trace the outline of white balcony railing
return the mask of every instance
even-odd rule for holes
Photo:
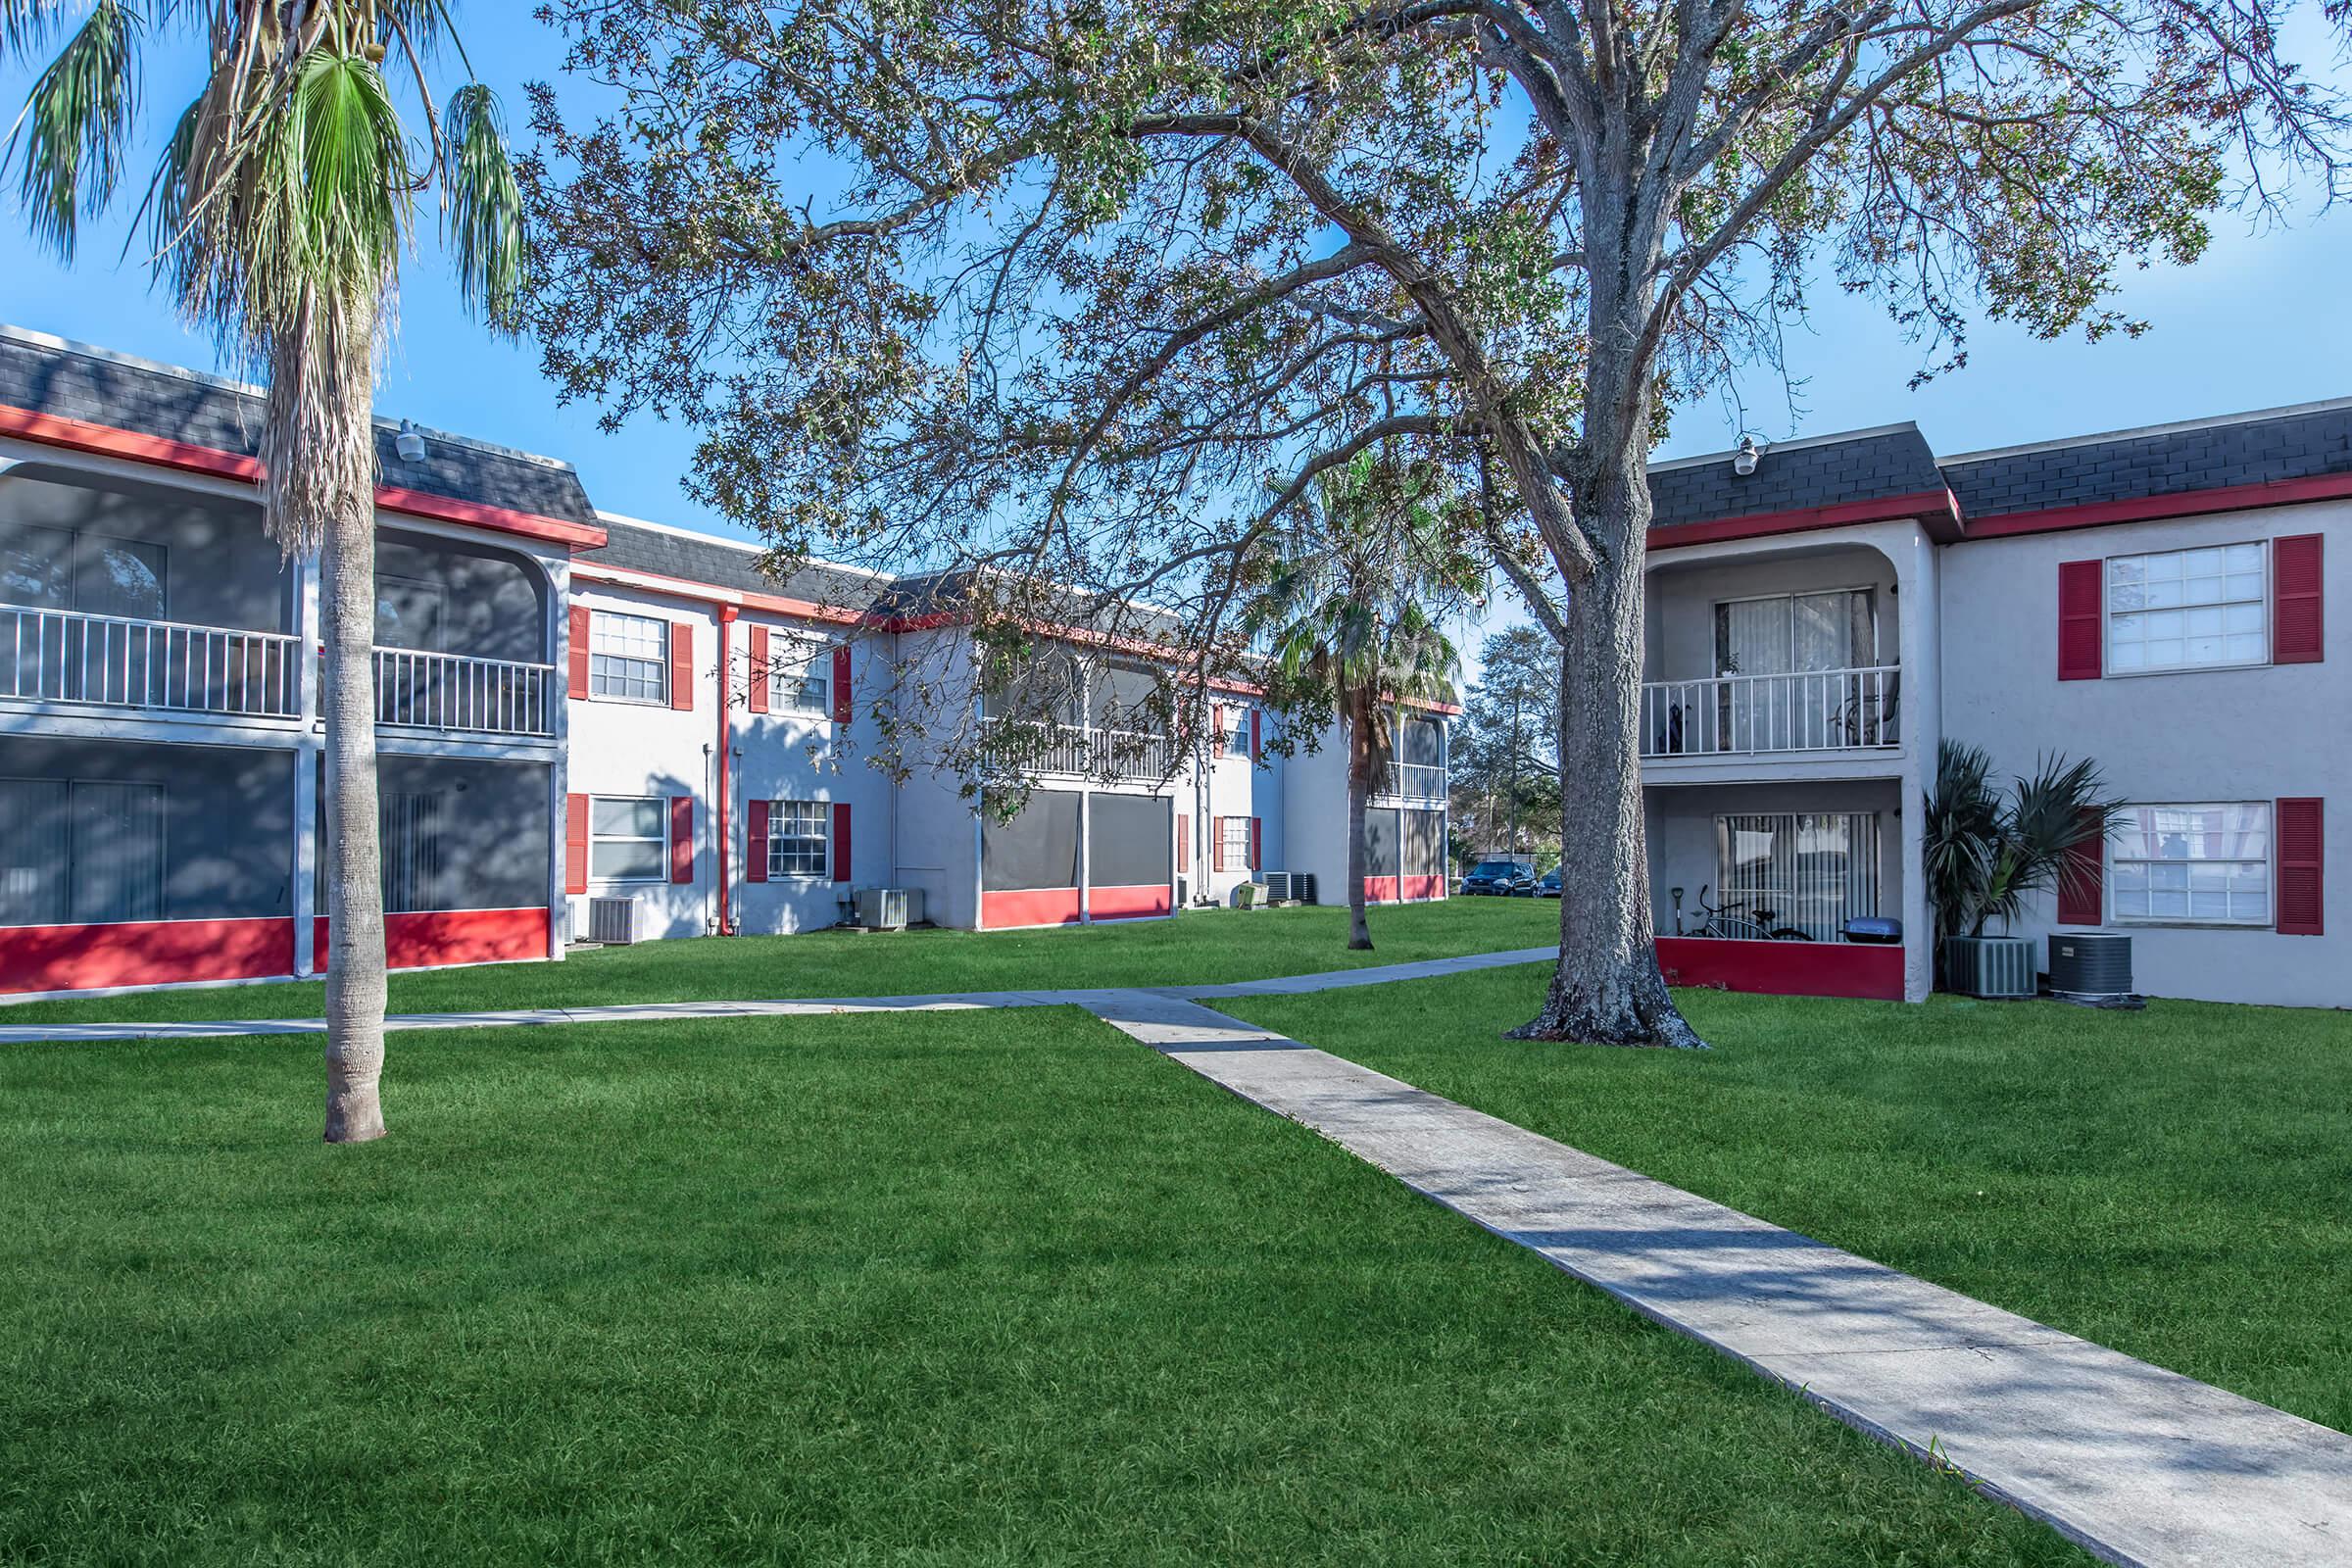
[[[16,607],[0,607],[0,697],[154,710],[279,717],[296,717],[300,708],[298,638],[283,634]]]
[[[1122,779],[1159,779],[1172,772],[1171,743],[1167,736],[1080,725],[986,718],[987,744],[1004,762],[1042,773],[1100,777],[1105,774]]]
[[[1387,765],[1383,782],[1383,794],[1417,801],[1443,801],[1447,795],[1447,771],[1443,765],[1418,763],[1392,762]]]
[[[496,660],[377,646],[373,651],[378,722],[382,724],[507,735],[546,736],[554,733],[555,665]]]
[[[1645,758],[1771,753],[1892,747],[1899,744],[1900,666],[1876,667],[1734,676],[1644,684],[1641,694],[1641,754]]]

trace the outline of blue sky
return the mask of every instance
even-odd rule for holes
[[[1723,398],[1682,410],[1660,457],[1724,449],[1746,427],[1767,441],[1913,418],[1941,453],[2352,394],[2352,213],[2304,213],[2288,227],[2220,218],[2210,254],[2193,269],[2158,268],[2132,276],[2121,307],[2155,323],[2139,341],[2043,343],[2001,323],[1980,322],[1971,333],[1971,366],[1911,392],[1906,383],[1922,358],[1876,306],[1820,286],[1813,319],[1787,346],[1796,407],[1776,375],[1750,374],[1741,389],[1744,418]],[[644,417],[610,437],[597,429],[593,409],[559,407],[530,347],[492,342],[464,315],[429,232],[405,274],[397,341],[378,392],[378,412],[572,461],[596,503],[609,511],[728,531],[679,491],[694,446],[692,431]],[[148,288],[140,254],[121,259],[122,226],[92,231],[71,270],[24,235],[12,166],[0,187],[11,220],[0,224],[0,319],[172,363],[216,368],[210,342],[186,331]],[[461,7],[466,43],[477,68],[501,93],[519,135],[525,80],[560,78],[557,41],[518,5]],[[151,124],[175,112],[189,89],[166,68],[147,96]],[[2326,32],[2307,21],[2289,33],[2309,39],[2308,70],[2344,78],[2325,55]],[[12,120],[31,77],[26,70],[0,68],[0,96]],[[132,157],[136,180],[152,163],[151,144]]]

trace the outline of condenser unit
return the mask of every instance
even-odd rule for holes
[[[2072,1001],[2092,1002],[2124,998],[2132,994],[2132,938],[2118,933],[2053,934],[2048,937],[2050,986],[2053,994]]]
[[[858,924],[871,929],[901,930],[923,919],[923,895],[921,889],[869,888],[858,890],[854,897]]]
[[[606,945],[632,945],[635,939],[635,900],[631,897],[596,897],[589,900],[589,941]]]

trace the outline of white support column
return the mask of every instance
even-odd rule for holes
[[[568,558],[544,563],[550,584],[545,644],[551,669],[549,698],[556,754],[549,767],[548,958],[562,961],[566,948],[570,908],[566,883],[566,851],[569,749],[568,646],[569,625]]]
[[[1091,902],[1092,873],[1091,868],[1091,783],[1082,778],[1079,792],[1080,802],[1078,856],[1079,902],[1079,920],[1081,924],[1092,924]]]
[[[1900,708],[1902,761],[1900,788],[1902,915],[1904,931],[1904,994],[1907,1001],[1924,1001],[1932,992],[1934,973],[1934,927],[1924,865],[1924,798],[1933,785],[1941,736],[1939,705],[1940,637],[1937,546],[1914,525],[1906,548],[1889,550],[1897,570],[1900,636]]]
[[[318,569],[315,557],[295,562],[292,584],[300,723],[293,753],[293,834],[289,906],[294,919],[294,973],[304,977],[318,973],[316,949],[316,902],[319,761],[322,747],[318,722],[320,715]]]

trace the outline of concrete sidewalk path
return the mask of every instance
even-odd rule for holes
[[[883,1011],[935,1010],[1072,1004],[1080,998],[1114,994],[1106,991],[1039,989],[880,997],[792,999],[633,1004],[566,1008],[519,1009],[387,1015],[386,1030],[402,1031],[820,1015]],[[1148,989],[1185,997],[1232,997],[1290,994],[1425,978],[1476,969],[1549,960],[1556,948],[1529,949],[1335,971],[1296,977],[1217,985]],[[0,1046],[47,1043],[92,1043],[148,1039],[192,1039],[318,1034],[326,1030],[321,1018],[0,1025]]]
[[[1311,1128],[1412,1188],[1668,1327],[1734,1357],[1865,1433],[1948,1468],[2115,1563],[2157,1565],[2352,1564],[2352,1438],[2036,1323],[1682,1191],[1341,1058],[1167,994],[1102,993],[1085,1004],[1107,1023],[1247,1100]]]

